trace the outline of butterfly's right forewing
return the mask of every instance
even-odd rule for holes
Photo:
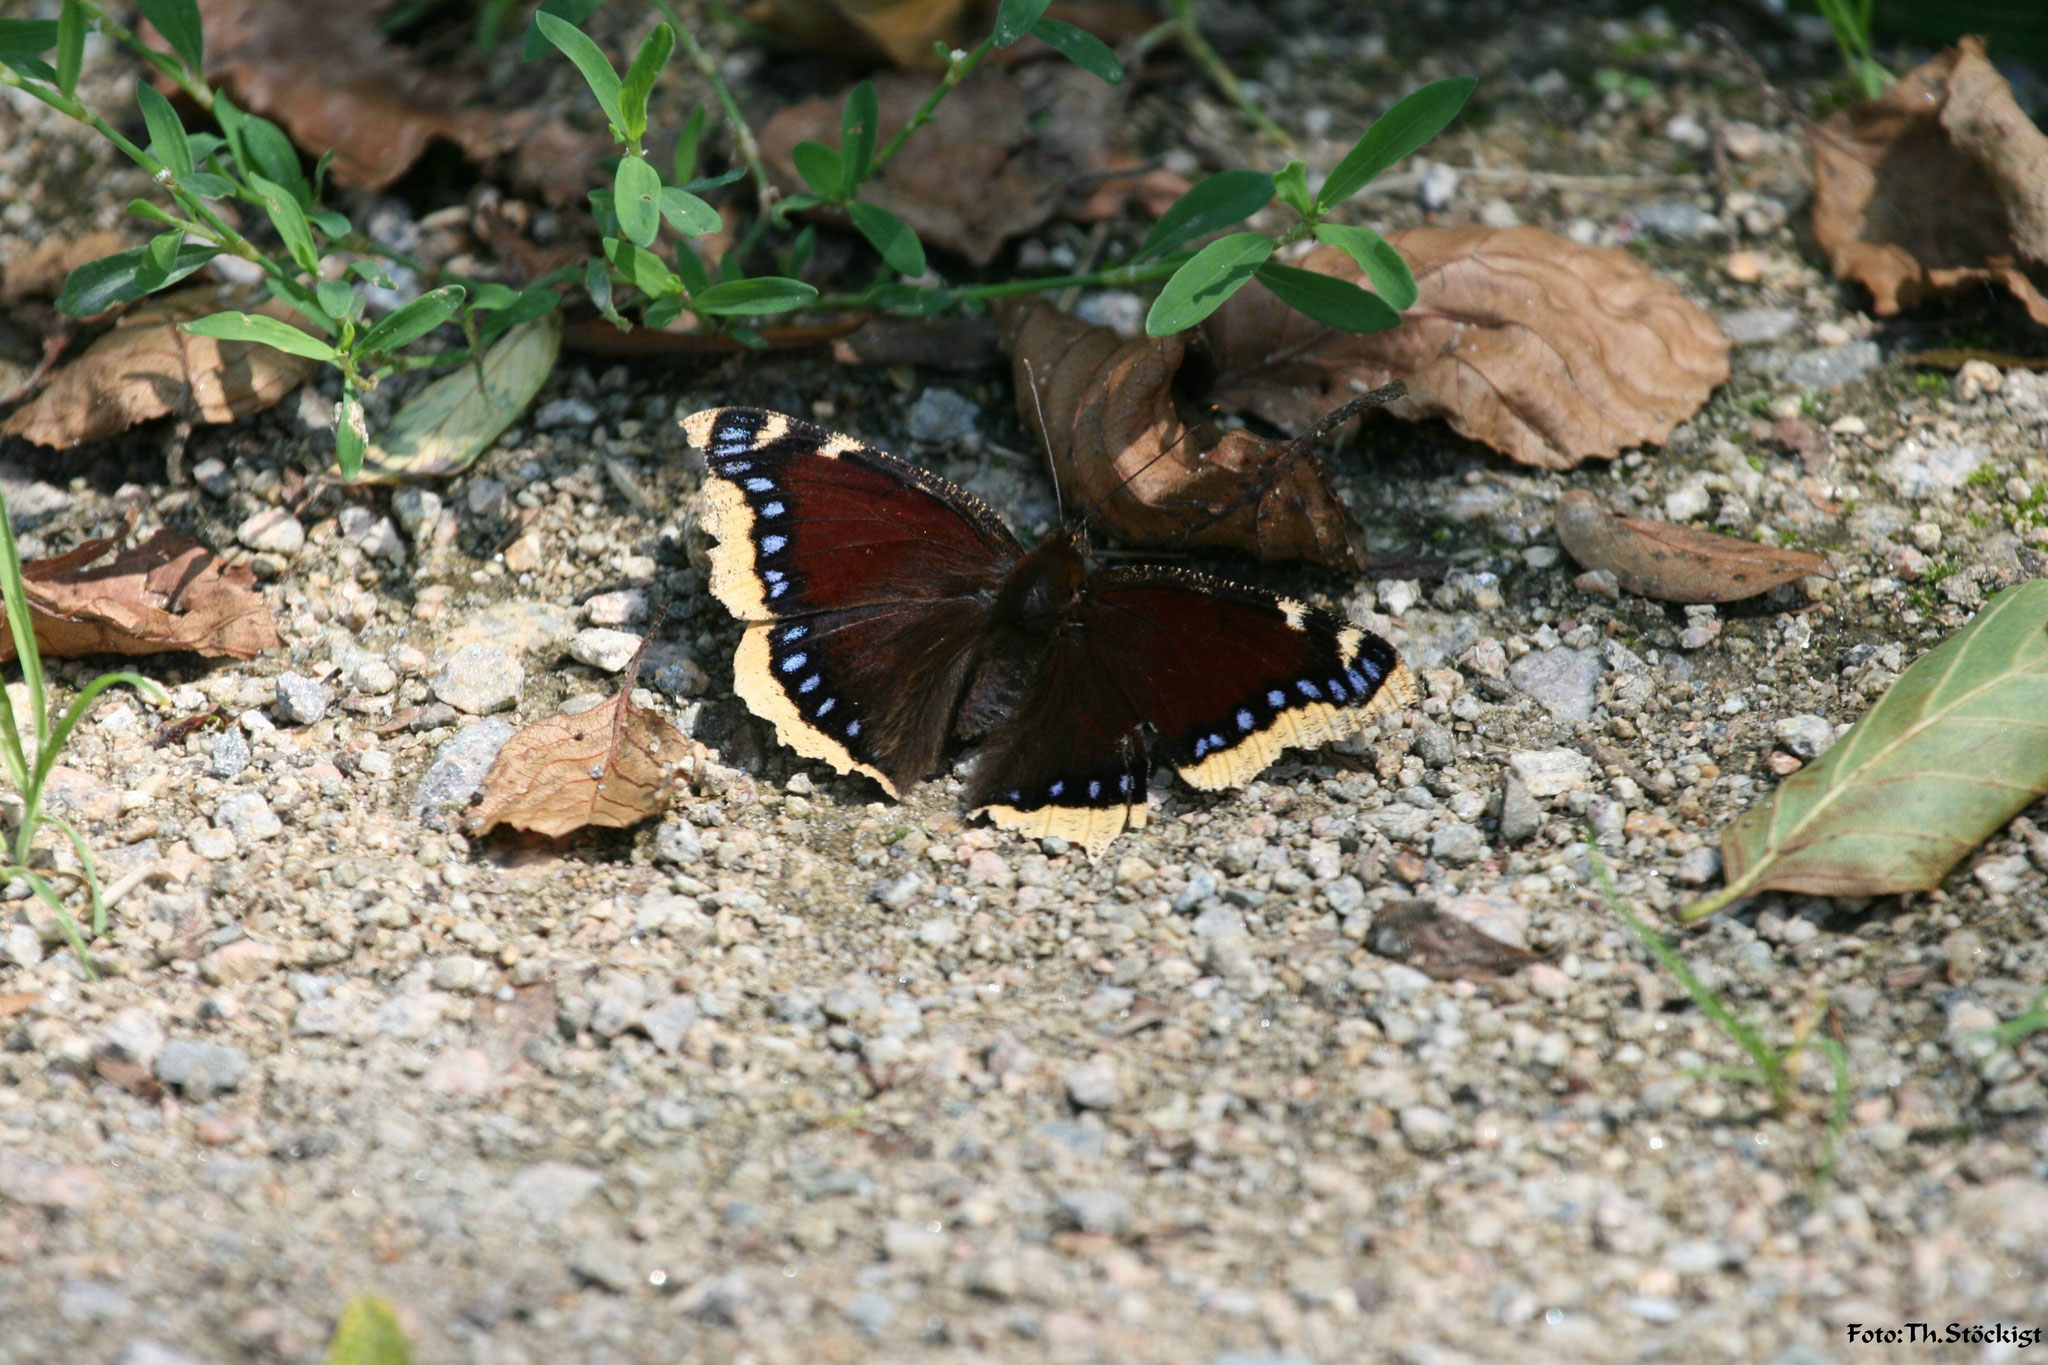
[[[948,482],[869,446],[784,415],[746,408],[718,408],[693,414],[684,424],[692,443],[706,450],[708,472],[700,523],[713,536],[711,590],[748,627],[735,660],[736,691],[755,713],[775,723],[780,741],[806,756],[873,777],[892,793],[930,774],[939,761],[946,732],[987,623],[986,598],[1022,552],[994,512]]]

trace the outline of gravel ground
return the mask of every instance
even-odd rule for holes
[[[2016,825],[1930,895],[1865,903],[1766,894],[1681,940],[1698,974],[1780,1042],[1814,1017],[1848,1049],[1850,1095],[1832,1172],[1823,1174],[1833,1080],[1811,1057],[1786,1115],[1724,1069],[1744,1061],[1590,891],[1588,825],[1628,897],[1658,922],[1718,877],[1717,834],[2000,586],[2041,571],[2048,383],[2023,368],[1926,379],[1901,360],[1931,329],[1876,330],[1797,233],[1807,183],[1799,134],[1707,48],[1655,16],[1488,21],[1440,4],[1406,27],[1360,12],[1331,27],[1295,22],[1261,77],[1324,166],[1407,79],[1472,71],[1483,78],[1474,120],[1373,206],[1386,222],[1523,220],[1638,249],[1737,335],[1736,376],[1668,448],[1561,476],[1520,470],[1433,427],[1374,426],[1333,464],[1378,548],[1424,545],[1452,562],[1441,584],[1216,565],[1347,611],[1399,644],[1426,682],[1421,709],[1333,754],[1287,758],[1246,791],[1212,798],[1160,781],[1151,826],[1098,861],[962,823],[956,778],[896,803],[781,750],[729,695],[734,627],[705,592],[692,502],[700,471],[673,419],[716,401],[802,412],[923,459],[1039,529],[1052,508],[1000,376],[834,370],[814,357],[771,356],[667,372],[565,362],[536,411],[464,477],[434,491],[303,493],[326,448],[314,399],[191,440],[191,486],[165,485],[161,425],[71,456],[8,447],[5,488],[33,555],[109,530],[125,507],[251,556],[288,646],[248,665],[148,660],[181,715],[218,702],[235,723],[154,750],[156,715],[132,698],[102,702],[53,785],[123,887],[100,981],[87,981],[19,886],[1,912],[0,1026],[0,1359],[147,1365],[317,1359],[343,1301],[370,1290],[395,1302],[427,1361],[1400,1361],[1869,1360],[1846,1326],[2048,1324],[2048,1033],[1999,1051],[1980,1037],[2048,984],[2048,837]],[[717,751],[666,822],[560,849],[465,841],[453,818],[512,727],[609,694],[652,605],[669,610],[641,695]],[[1717,612],[1602,596],[1555,547],[1551,507],[1570,488],[1675,519],[1827,550],[1841,574]],[[0,256],[114,213],[132,189],[92,145],[12,99],[0,104]],[[1504,979],[1438,981],[1385,949],[1390,909],[1418,897],[1540,957]],[[1174,78],[1140,96],[1132,121],[1238,165],[1242,132],[1193,85]],[[1988,297],[1936,318],[1933,344],[2039,345]],[[1797,90],[1832,80],[1829,51],[1754,34]],[[1803,416],[1831,432],[1833,459],[1807,463],[1764,439],[1774,419]],[[1932,1359],[2027,1358],[1994,1344],[1942,1346]],[[96,61],[86,88],[111,100],[130,76]],[[1648,76],[1649,90],[1602,92],[1602,66]],[[1029,248],[1056,257],[1086,240],[1060,227]]]

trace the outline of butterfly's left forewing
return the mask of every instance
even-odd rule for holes
[[[780,740],[800,753],[874,778],[892,793],[930,774],[987,613],[981,599],[1022,552],[994,512],[948,482],[853,439],[777,413],[745,408],[719,408],[696,413],[683,422],[692,443],[705,449],[708,473],[699,520],[711,536],[712,594],[748,625],[734,663],[736,691],[755,713],[775,724]]]

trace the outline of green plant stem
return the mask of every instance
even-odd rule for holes
[[[1120,266],[1085,274],[1041,277],[923,291],[945,295],[949,300],[983,302],[1001,298],[1076,288],[1123,287],[1167,279],[1194,254],[1183,252],[1146,264]],[[880,306],[889,291],[896,291],[900,286],[884,285],[856,293],[820,296],[810,307],[820,309],[860,309]]]
[[[203,73],[189,72],[181,59],[174,54],[161,52],[144,42],[140,35],[107,14],[104,7],[90,0],[85,0],[84,9],[108,36],[139,54],[154,68],[176,83],[177,87],[209,114],[213,111],[215,92],[204,82]]]
[[[1139,38],[1140,50],[1148,48],[1169,35],[1182,47],[1214,86],[1260,133],[1287,148],[1295,145],[1290,135],[1257,106],[1219,54],[1202,33],[1194,13],[1194,0],[1169,0],[1173,16]]]
[[[656,6],[668,20],[678,42],[700,74],[711,87],[733,139],[736,152],[747,166],[756,189],[758,211],[764,215],[780,194],[765,167],[755,136],[718,71],[715,61],[697,40],[692,30],[683,20],[671,0],[653,0]]]
[[[949,60],[946,71],[940,82],[901,129],[874,156],[870,170],[870,178],[878,174],[893,158],[917,129],[932,121],[940,104],[980,63],[995,46],[992,33],[966,53],[956,55]]]

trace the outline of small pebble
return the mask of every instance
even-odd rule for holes
[[[265,553],[287,556],[295,555],[305,545],[306,531],[302,524],[283,508],[266,508],[255,513],[238,526],[235,538],[250,549]]]
[[[294,725],[310,725],[322,719],[334,698],[333,688],[310,677],[289,672],[279,675],[276,684],[276,713],[282,722]]]
[[[599,627],[581,630],[570,642],[569,653],[576,661],[609,673],[617,673],[627,668],[641,647],[643,637],[625,631]]]
[[[464,646],[449,657],[431,683],[434,696],[461,711],[481,715],[509,708],[516,704],[525,680],[525,670],[520,661],[506,649],[492,644],[475,643]]]

